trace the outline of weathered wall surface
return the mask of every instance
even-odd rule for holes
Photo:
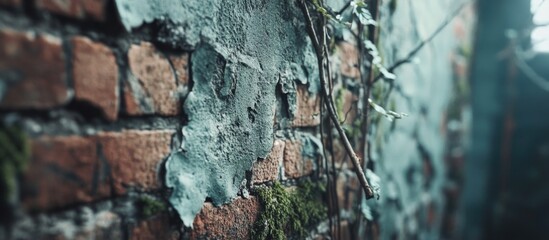
[[[256,219],[275,223],[281,220],[272,207],[279,207],[283,218],[303,225],[303,229],[290,227],[281,231],[289,236],[304,236],[302,231],[321,240],[330,234],[342,239],[439,239],[442,234],[451,235],[452,208],[446,207],[460,178],[447,173],[459,164],[463,116],[463,93],[455,93],[456,86],[463,86],[472,13],[470,7],[418,53],[419,63],[405,65],[397,70],[394,85],[382,81],[373,86],[373,100],[389,109],[410,114],[405,118],[392,123],[375,112],[371,115],[369,179],[379,187],[379,199],[364,201],[358,181],[339,141],[327,148],[327,162],[322,161],[322,146],[328,139],[321,139],[319,128],[321,121],[318,73],[316,59],[306,31],[303,16],[295,1],[218,1],[75,0],[63,1],[37,0],[0,1],[0,100],[3,154],[2,163],[2,219],[0,238],[17,239],[180,239],[242,239],[260,237],[266,227]],[[382,2],[381,10],[379,50],[387,67],[399,60],[433,32],[459,4],[454,1],[433,1],[390,0]],[[333,28],[332,60],[337,107],[347,130],[360,123],[357,100],[360,94],[356,39],[342,26]],[[327,215],[341,223],[337,229],[330,229]],[[340,9],[346,1],[329,1],[330,8]],[[362,137],[360,132],[349,131],[354,143]],[[327,190],[322,187],[330,177],[335,184]],[[294,211],[308,218],[286,216]]]
[[[456,18],[416,55],[417,63],[403,66],[395,71],[397,78],[394,84],[394,90],[389,96],[387,101],[388,106],[396,106],[396,111],[409,113],[409,117],[395,122],[380,121],[373,126],[371,141],[373,170],[380,177],[382,196],[378,201],[363,201],[362,205],[374,224],[382,239],[439,239],[452,236],[454,229],[456,202],[460,190],[461,180],[460,170],[463,164],[464,145],[463,140],[466,135],[468,121],[467,98],[468,94],[467,67],[470,52],[474,19],[473,4],[468,4]],[[464,1],[396,1],[396,7],[393,11],[388,4],[382,13],[380,44],[382,54],[388,65],[402,59],[422,41],[432,35],[436,30]],[[391,83],[380,86],[383,97]]]

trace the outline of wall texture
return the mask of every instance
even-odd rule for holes
[[[326,239],[330,234],[337,239],[435,239],[452,236],[455,204],[459,190],[463,135],[466,129],[467,63],[473,14],[472,6],[468,5],[449,26],[442,31],[416,55],[420,61],[397,68],[395,82],[382,81],[373,86],[373,100],[391,110],[408,113],[408,117],[392,122],[372,112],[368,153],[367,176],[379,192],[379,199],[365,200],[351,164],[338,140],[320,139],[321,116],[317,64],[302,14],[295,1],[242,1],[50,0],[0,0],[0,100],[2,155],[2,185],[0,239],[237,239],[256,238],[268,227],[264,224],[289,219],[304,228],[287,227],[281,230],[288,237]],[[387,66],[403,58],[423,40],[428,38],[459,5],[456,1],[412,0],[381,1],[379,51]],[[362,133],[351,130],[360,124],[358,50],[356,40],[348,29],[336,25],[332,28],[331,61],[334,72],[336,105],[352,141],[358,143]],[[334,9],[340,9],[346,2],[334,0],[327,4]],[[290,217],[295,211],[308,218]],[[327,161],[323,162],[324,144]],[[334,182],[325,187],[329,178]]]

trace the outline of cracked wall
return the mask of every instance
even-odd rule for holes
[[[166,35],[172,35],[174,31],[183,37],[180,43],[181,48],[193,48],[192,69],[193,87],[184,104],[184,110],[190,122],[182,128],[183,140],[180,151],[173,153],[166,165],[166,185],[174,189],[170,201],[180,215],[185,225],[191,226],[195,215],[199,212],[205,199],[209,197],[217,205],[230,202],[238,193],[245,180],[245,172],[250,170],[254,161],[267,156],[273,143],[273,129],[277,104],[275,95],[277,84],[281,84],[283,93],[288,95],[289,114],[295,113],[296,81],[305,84],[310,83],[309,92],[316,93],[318,84],[314,77],[316,64],[307,37],[301,29],[303,25],[300,13],[294,3],[286,1],[274,2],[262,1],[258,2],[242,1],[231,2],[211,1],[207,2],[167,1],[122,1],[116,1],[123,24],[128,30],[154,20],[170,21],[173,25]],[[288,122],[281,117],[280,122]]]
[[[30,155],[27,168],[11,172],[9,181],[16,181],[9,201],[0,202],[8,217],[0,218],[0,238],[15,239],[43,238],[130,239],[247,239],[266,206],[258,194],[275,186],[282,196],[300,190],[295,187],[312,180],[319,189],[310,201],[326,206],[332,219],[339,219],[341,225],[331,228],[329,219],[318,219],[299,230],[315,239],[339,235],[341,239],[398,238],[436,239],[444,233],[451,235],[451,217],[444,217],[452,192],[450,186],[459,186],[459,179],[447,180],[448,162],[459,162],[459,138],[449,136],[462,135],[466,118],[462,116],[465,95],[454,95],[454,89],[465,82],[462,68],[467,64],[465,49],[458,49],[467,39],[460,40],[459,33],[469,29],[472,23],[452,24],[419,53],[420,64],[408,64],[397,70],[393,89],[388,82],[379,82],[372,90],[372,100],[391,110],[408,113],[407,117],[391,123],[374,111],[371,115],[370,144],[371,161],[365,166],[368,179],[381,189],[379,199],[365,201],[356,176],[336,133],[324,126],[323,140],[319,129],[327,120],[321,118],[317,63],[300,9],[294,0],[270,1],[98,0],[34,1],[0,0],[0,72],[0,116],[3,126],[20,128],[29,141]],[[396,62],[432,32],[457,3],[431,0],[393,0],[381,2],[379,53],[385,65]],[[340,24],[330,28],[331,37],[329,48],[337,110],[351,142],[357,146],[361,138],[361,91],[357,57],[359,53],[353,34]],[[330,0],[329,6],[337,10],[345,5],[346,0]],[[285,209],[283,218],[302,209]],[[448,139],[456,142],[451,149],[447,144]],[[288,237],[297,236],[295,232],[284,232]],[[13,164],[2,157],[0,164]]]

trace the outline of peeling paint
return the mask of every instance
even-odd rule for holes
[[[204,1],[162,0],[117,0],[116,4],[123,24],[128,30],[156,20],[164,23],[162,42],[169,42],[171,36],[183,48],[195,49],[191,62],[193,87],[184,104],[184,108],[189,120],[188,125],[182,128],[183,136],[181,150],[172,154],[166,164],[166,185],[174,190],[169,200],[187,227],[191,226],[204,201],[208,196],[216,206],[231,201],[238,193],[246,171],[251,169],[254,160],[267,157],[273,143],[273,128],[277,103],[275,90],[278,83],[282,84],[289,103],[285,106],[295,106],[295,82],[309,84],[309,91],[315,93],[318,89],[316,63],[299,11],[293,1],[226,1],[214,0]]]

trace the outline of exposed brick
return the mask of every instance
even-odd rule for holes
[[[31,145],[32,151],[32,155],[28,170],[25,175],[24,182],[28,192],[30,189],[30,195],[24,196],[23,200],[25,207],[45,209],[43,208],[57,207],[76,202],[87,202],[92,201],[95,196],[107,196],[111,193],[107,184],[99,184],[94,186],[94,176],[99,167],[104,167],[104,163],[98,161],[97,145],[93,138],[88,138],[77,136],[66,136],[64,137],[43,137],[32,140]]]
[[[95,42],[83,37],[76,37],[72,39],[73,51],[73,74],[75,93],[75,98],[79,100],[87,101],[100,108],[105,118],[112,121],[116,120],[119,106],[118,87],[118,68],[116,64],[116,60],[111,50],[103,44]]]
[[[22,0],[0,0],[0,5],[9,6],[11,6],[16,7],[21,6],[22,2]]]
[[[343,168],[352,168],[352,164],[347,160],[348,158],[348,154],[345,148],[339,139],[334,139],[332,140],[334,155],[333,153],[334,158],[333,161],[335,161],[336,168],[342,169]],[[331,156],[329,156],[330,161],[332,161]]]
[[[130,115],[139,115],[143,114],[143,110],[142,110],[139,102],[138,95],[132,91],[130,85],[127,83],[125,83],[123,92],[125,107],[125,112]]]
[[[109,0],[36,0],[36,7],[53,13],[62,15],[74,18],[84,19],[88,18],[96,20],[105,20],[106,16],[106,7]]]
[[[123,195],[128,187],[133,187],[143,189],[154,189],[159,187],[160,183],[157,178],[157,169],[159,164],[170,152],[171,135],[175,132],[170,130],[146,131],[133,130],[120,132],[101,132],[93,136],[48,136],[40,137],[31,141],[32,154],[30,166],[24,177],[23,185],[26,193],[23,198],[23,202],[26,208],[48,209],[65,206],[74,203],[87,202],[112,196],[112,194]]]
[[[189,80],[189,67],[188,63],[189,59],[189,55],[187,53],[177,56],[169,56],[169,59],[174,69],[177,76],[177,80],[179,85],[187,85]]]
[[[435,224],[437,219],[438,213],[437,206],[435,202],[431,202],[427,204],[426,209],[426,225],[431,228],[434,227]]]
[[[339,53],[341,63],[340,68],[341,74],[348,77],[353,78],[358,78],[360,74],[358,67],[358,50],[356,46],[350,43],[346,42],[342,42],[337,46],[339,46],[340,54]]]
[[[0,78],[8,85],[8,89],[0,102],[0,108],[15,109],[44,109],[62,105],[68,101],[69,95],[66,79],[65,66],[65,58],[61,44],[61,40],[55,37],[47,35],[42,35],[36,36],[31,33],[16,32],[11,30],[1,30],[0,35]]]
[[[121,194],[125,193],[127,187],[134,187],[146,189],[152,189],[161,187],[161,183],[157,177],[157,169],[160,162],[169,154],[170,150],[171,139],[175,131],[171,130],[145,131],[137,131],[112,132],[103,132],[98,134],[99,141],[101,145],[104,156],[109,163],[113,178],[114,189],[116,193]]]
[[[179,95],[175,77],[169,61],[151,44],[143,41],[140,45],[132,45],[128,53],[128,56],[131,72],[125,87],[126,112],[131,115],[155,114],[166,115],[176,115],[180,112]]]
[[[285,177],[292,178],[297,178],[311,174],[313,171],[313,160],[308,158],[304,158],[302,153],[302,149],[301,142],[297,140],[286,140],[285,142],[283,163],[285,171],[284,173]]]
[[[275,140],[271,151],[269,155],[266,159],[256,161],[253,166],[252,173],[252,184],[254,184],[277,180],[279,175],[279,167],[283,160],[284,152],[284,148],[285,142],[279,139]]]
[[[357,193],[360,194],[361,192],[361,188],[358,180],[355,174],[350,172],[343,172],[338,175],[336,183],[338,199],[339,207],[348,210],[352,210],[356,206],[357,202]]]
[[[191,234],[191,239],[250,239],[250,232],[256,220],[260,208],[259,203],[255,197],[251,197],[247,199],[239,198],[227,205],[223,205],[215,208],[211,203],[205,203],[203,208],[194,221],[193,226],[193,230]]]
[[[357,113],[357,109],[354,105],[354,102],[358,100],[358,97],[354,95],[351,91],[350,91],[346,89],[342,91],[341,90],[342,97],[341,95],[343,102],[341,111],[339,114],[341,119],[346,121],[343,122],[346,124],[352,124],[354,121],[356,117]]]
[[[352,229],[348,220],[343,220],[338,224],[334,224],[334,227],[332,228],[332,232],[335,233],[339,231],[339,235],[337,239],[342,240],[350,240],[354,239],[352,236]],[[377,239],[379,238],[375,238],[373,239]],[[327,238],[330,239],[332,238]]]
[[[320,124],[320,97],[317,95],[310,96],[312,95],[308,92],[307,86],[303,85],[298,85],[297,90],[297,101],[296,105],[297,109],[293,121],[293,126],[297,127],[310,126],[316,126]]]
[[[173,240],[180,239],[180,235],[177,229],[173,229],[174,223],[170,222],[169,216],[166,214],[161,214],[148,219],[143,221],[131,229],[129,239],[134,240],[154,240],[158,239]]]

